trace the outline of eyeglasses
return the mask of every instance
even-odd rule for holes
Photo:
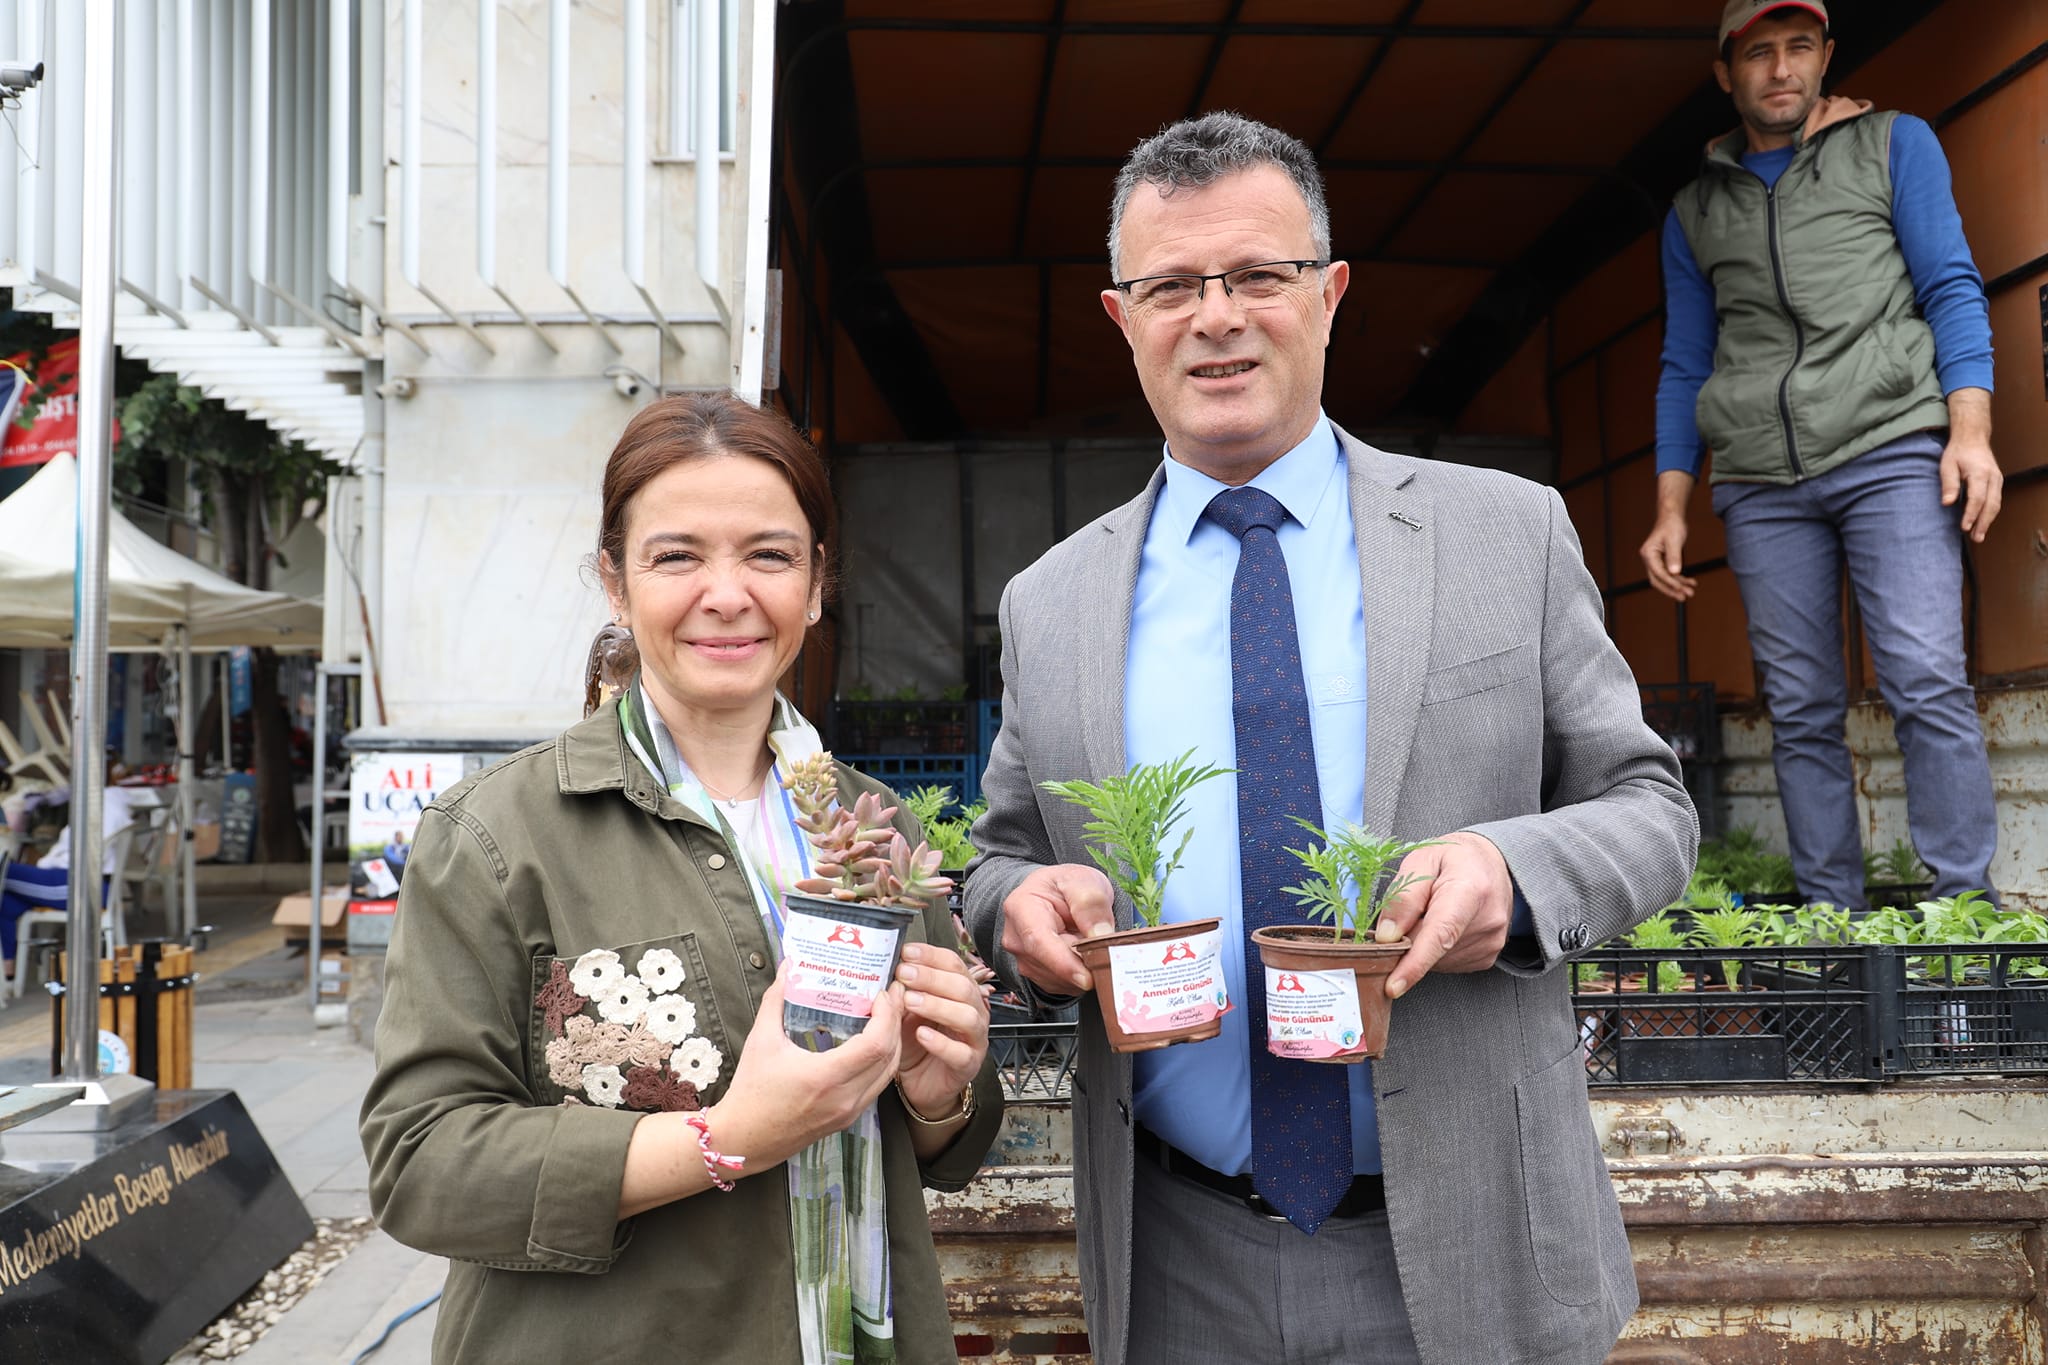
[[[1297,289],[1306,270],[1327,268],[1328,258],[1263,262],[1213,274],[1181,274],[1153,276],[1113,282],[1135,309],[1159,316],[1189,312],[1204,298],[1207,281],[1220,281],[1226,294],[1248,308],[1267,306]]]

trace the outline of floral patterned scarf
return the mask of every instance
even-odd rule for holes
[[[804,1365],[885,1365],[896,1360],[881,1136],[877,1106],[871,1103],[848,1129],[822,1138],[787,1161],[796,1298]],[[818,734],[785,698],[777,695],[767,741],[776,758],[761,791],[759,817],[742,840],[681,759],[668,729],[638,684],[620,699],[621,722],[629,747],[676,798],[721,831],[752,874],[749,879],[768,936],[780,952],[783,897],[809,869],[806,843],[778,783],[790,765],[823,750]]]

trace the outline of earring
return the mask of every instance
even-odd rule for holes
[[[819,612],[813,610],[808,615],[808,620],[815,623],[819,618]]]

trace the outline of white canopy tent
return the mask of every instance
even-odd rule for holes
[[[160,543],[114,510],[108,520],[109,645],[112,649],[153,650],[164,645],[173,626],[187,628],[192,649],[217,649],[243,645],[319,648],[322,623],[320,605],[284,594],[252,590]],[[0,501],[0,583],[0,648],[64,647],[72,631],[72,572],[77,546],[77,464],[69,454],[59,454],[13,494]],[[28,564],[17,577],[18,560]]]
[[[192,651],[261,645],[283,648],[319,648],[322,630],[321,606],[287,594],[252,590],[156,541],[115,510],[107,510],[107,638],[111,650],[178,652],[178,758],[181,847],[181,928],[188,932],[197,918],[191,842],[193,771]],[[74,619],[74,567],[77,551],[78,469],[72,456],[61,453],[0,505],[0,648],[63,648],[70,645]]]

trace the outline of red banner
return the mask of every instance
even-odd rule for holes
[[[25,387],[17,373],[5,371],[0,376],[11,390],[0,395],[5,420],[4,446],[0,446],[0,467],[40,465],[60,453],[78,454],[78,423],[79,341],[73,336],[51,347]],[[18,412],[37,408],[34,422],[24,427],[15,420]],[[32,359],[26,352],[7,358],[10,365],[26,368]],[[116,422],[112,439],[119,441],[119,426]]]

